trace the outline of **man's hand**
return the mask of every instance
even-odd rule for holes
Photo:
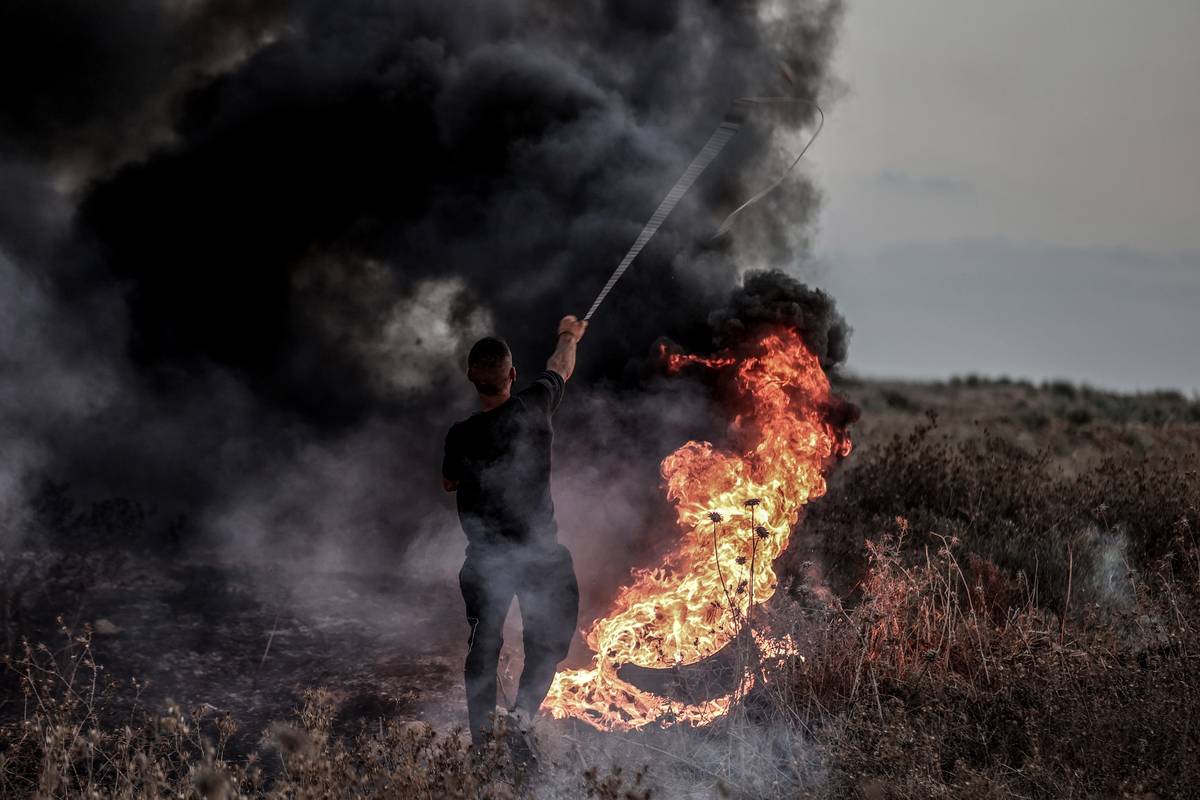
[[[588,325],[586,321],[579,320],[573,315],[564,316],[558,326],[558,336],[555,350],[547,363],[547,369],[556,372],[567,382],[573,372],[576,358],[576,344],[582,337]]]
[[[576,342],[581,340],[588,326],[589,322],[578,320],[574,315],[568,315],[563,317],[558,326],[558,335],[561,336],[568,334],[574,337]]]

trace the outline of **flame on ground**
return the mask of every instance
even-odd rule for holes
[[[830,385],[819,363],[792,329],[766,333],[752,347],[707,358],[677,353],[665,356],[671,372],[692,364],[714,370],[734,370],[737,414],[731,422],[731,449],[719,449],[707,442],[689,441],[665,458],[660,466],[669,499],[676,507],[681,538],[659,567],[634,571],[632,584],[622,589],[608,615],[595,621],[584,637],[596,654],[591,668],[559,671],[543,705],[556,719],[572,715],[603,729],[629,730],[655,722],[703,725],[726,713],[734,699],[753,685],[754,673],[747,668],[737,692],[690,705],[641,690],[619,677],[616,670],[625,663],[655,669],[695,663],[718,652],[735,637],[754,607],[773,596],[777,582],[772,563],[784,550],[804,504],[826,493],[825,472],[834,457],[848,455],[851,441],[829,421]],[[754,631],[754,640],[765,657],[795,650],[791,641],[773,640]]]

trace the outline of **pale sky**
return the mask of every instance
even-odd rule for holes
[[[826,195],[817,242],[821,284],[832,291],[855,329],[849,367],[866,375],[940,377],[971,372],[1034,378],[1063,377],[1108,388],[1200,388],[1200,0],[1042,0],[850,0],[834,67],[848,92],[827,109],[828,121],[807,165]]]

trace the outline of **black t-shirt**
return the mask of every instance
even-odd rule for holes
[[[506,544],[555,543],[557,531],[550,489],[551,452],[553,433],[551,417],[564,395],[565,383],[561,376],[550,370],[544,372],[528,387],[517,393],[499,407],[475,414],[451,427],[446,438],[443,474],[447,480],[458,481],[457,504],[461,524],[471,546],[490,547]]]

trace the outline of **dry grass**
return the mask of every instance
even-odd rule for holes
[[[1200,784],[1200,733],[1192,723],[1198,709],[1200,637],[1195,627],[1197,549],[1162,563],[1148,576],[1131,575],[1134,602],[1124,610],[1102,609],[1094,605],[1064,618],[1037,606],[1030,586],[1006,582],[995,566],[977,559],[961,564],[951,539],[915,565],[906,565],[903,547],[907,524],[900,519],[897,532],[870,546],[871,562],[859,605],[834,617],[820,630],[813,657],[791,673],[785,705],[806,708],[805,724],[820,729],[832,772],[819,794],[836,796],[931,797],[1190,796]]]
[[[888,425],[863,432],[858,453],[805,520],[796,545],[779,564],[782,591],[755,619],[755,627],[794,637],[802,655],[762,659],[749,636],[741,636],[733,663],[749,663],[762,678],[729,716],[703,731],[678,728],[622,735],[598,734],[579,724],[547,724],[542,733],[546,758],[537,774],[516,769],[500,742],[474,753],[457,732],[438,732],[420,722],[384,721],[347,738],[333,734],[334,695],[311,689],[291,721],[262,732],[261,746],[248,756],[227,753],[236,722],[206,708],[147,710],[136,701],[138,686],[113,686],[92,658],[89,631],[62,630],[59,650],[17,644],[9,668],[21,678],[24,703],[18,718],[0,727],[0,797],[453,797],[584,796],[643,800],[649,797],[1123,797],[1156,798],[1196,796],[1200,784],[1200,635],[1194,622],[1200,609],[1200,434],[1195,404],[1172,395],[1125,400],[1059,385],[961,383],[935,390],[910,386],[860,387]],[[963,407],[986,419],[976,426]]]
[[[90,630],[76,633],[63,628],[64,645],[59,651],[25,645],[22,656],[9,665],[20,673],[26,705],[21,720],[0,730],[0,797],[107,797],[136,799],[168,797],[369,798],[510,798],[522,794],[529,776],[513,766],[506,748],[497,743],[475,752],[457,732],[442,735],[420,722],[389,721],[348,740],[330,736],[336,707],[329,692],[310,689],[291,723],[277,723],[262,733],[263,751],[270,755],[260,762],[257,754],[236,761],[226,758],[226,745],[238,728],[229,716],[214,716],[205,705],[186,710],[171,702],[160,715],[136,704],[117,719],[110,702],[120,687],[107,680],[92,656]]]
[[[497,800],[540,795],[545,788],[565,797],[594,797],[603,800],[649,800],[650,792],[643,784],[644,770],[585,768],[552,775],[514,764],[502,730],[482,748],[475,748],[462,730],[439,732],[422,721],[380,720],[350,739],[332,734],[338,704],[333,693],[323,689],[306,690],[292,721],[275,723],[262,733],[258,753],[231,759],[225,749],[237,731],[236,721],[203,704],[186,710],[172,701],[158,714],[138,703],[139,685],[123,687],[108,679],[93,657],[90,630],[70,631],[59,620],[63,643],[60,649],[23,644],[21,656],[7,663],[19,675],[25,703],[21,719],[0,727],[0,797],[75,798],[202,798],[206,800],[249,798],[316,800],[320,798],[479,798]],[[118,712],[113,701],[120,692],[126,710]]]

